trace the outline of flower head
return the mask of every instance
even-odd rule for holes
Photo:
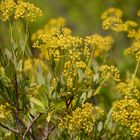
[[[33,4],[29,3],[30,2],[18,1],[18,4],[16,5],[15,16],[14,17],[15,19],[24,18],[28,20],[33,21],[38,17],[42,16],[42,14],[43,14],[41,10]]]
[[[12,112],[11,109],[10,105],[7,103],[3,104],[0,104],[0,121],[2,118],[2,120],[10,118]]]
[[[119,123],[123,126],[129,128],[131,132],[131,135],[134,137],[140,136],[140,104],[136,101],[138,100],[132,99],[124,99],[122,100],[116,101],[113,106],[113,112],[112,114],[113,120]]]
[[[123,13],[120,9],[112,7],[112,8],[107,9],[102,15],[101,18],[103,20],[107,19],[109,17],[114,17],[121,18],[123,14]]]
[[[103,52],[105,52],[109,51],[110,47],[111,49],[111,45],[113,41],[114,40],[110,37],[112,36],[106,36],[104,37],[100,35],[96,34],[95,35],[87,36],[85,39],[85,46],[87,46],[92,47],[93,53],[94,51],[93,55],[96,56],[97,56]]]
[[[132,98],[136,99],[140,99],[140,95],[139,97],[140,93],[140,92],[135,84],[131,84],[133,83],[129,80],[125,81],[127,82],[122,82],[118,83],[117,88],[120,93],[123,97],[127,99],[130,98],[131,99]]]
[[[67,120],[62,120],[63,127],[65,127],[69,130],[75,132],[73,131],[79,132],[77,131],[84,130],[87,134],[91,133],[95,125],[95,123],[98,119],[102,119],[101,118],[104,114],[103,108],[102,110],[101,108],[96,106],[92,106],[92,104],[87,103],[82,105],[82,108],[75,108],[77,109],[73,111],[71,117],[70,115],[66,116]],[[65,125],[66,124],[68,125]]]
[[[15,8],[16,4],[14,1],[15,0],[2,0],[0,3],[0,10],[1,16],[3,20],[3,21],[7,21],[14,13]]]
[[[99,70],[101,73],[101,78],[106,79],[112,78],[116,81],[120,81],[120,74],[117,68],[113,66],[103,65],[99,68]]]

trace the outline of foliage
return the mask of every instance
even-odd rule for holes
[[[0,6],[0,10],[2,25],[2,29],[5,35],[0,46],[0,137],[3,139],[51,139],[68,139],[72,140],[89,139],[101,139],[105,140],[112,139],[128,140],[140,138],[140,78],[138,73],[140,60],[140,34],[139,23],[131,20],[124,20],[122,11],[117,8],[111,8],[104,12],[101,17],[104,30],[109,30],[109,35],[94,34],[83,37],[74,35],[71,29],[67,27],[65,19],[61,17],[52,19],[45,25],[37,31],[30,38],[29,29],[30,22],[36,23],[36,18],[43,15],[42,11],[33,4],[20,0],[1,0]],[[114,50],[113,45],[116,41],[114,37],[116,33],[127,36],[131,46],[123,50],[126,58],[133,60],[135,67],[132,72],[128,70],[123,73],[118,65],[111,64],[110,58]],[[106,106],[107,100],[104,93],[117,95],[110,106]],[[140,16],[139,11],[136,15]]]

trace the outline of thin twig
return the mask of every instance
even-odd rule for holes
[[[73,101],[74,96],[73,94],[69,101],[66,105],[67,105],[67,109],[68,109],[72,101]]]
[[[26,135],[27,134],[29,130],[32,126],[37,120],[41,115],[41,113],[39,114],[35,117],[31,123],[27,128],[24,133],[22,137],[22,140],[24,140]]]
[[[57,127],[55,126],[52,127],[52,128],[48,130],[47,137],[46,135],[44,139],[46,139],[47,140],[52,131]]]
[[[10,128],[6,126],[1,123],[0,124],[1,127],[6,129],[14,133],[19,134],[19,132],[17,130]]]

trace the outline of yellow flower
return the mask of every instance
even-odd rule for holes
[[[116,101],[113,105],[113,112],[112,114],[113,120],[130,129],[131,133],[132,136],[135,137],[140,136],[140,104],[136,101],[138,100],[132,99],[124,99],[122,100]]]
[[[92,104],[88,103],[82,105],[82,108],[75,108],[77,109],[73,111],[71,117],[70,115],[66,115],[66,117],[62,120],[61,121],[61,126],[62,126],[73,132],[79,132],[80,130],[84,130],[86,134],[87,133],[88,134],[92,132],[95,125],[95,122],[99,119],[101,119],[104,114],[103,108],[102,110],[101,108],[96,106],[92,106]]]
[[[120,74],[117,68],[113,66],[103,65],[100,67],[99,66],[99,70],[101,74],[101,78],[106,79],[112,78],[113,79],[118,82],[119,80],[120,82]]]
[[[14,0],[1,0],[0,5],[0,10],[1,16],[3,20],[3,21],[7,21],[14,13],[15,8],[16,6],[16,2],[15,4]]]
[[[91,46],[93,51],[93,55],[96,57],[97,56],[103,52],[105,52],[109,51],[110,47],[111,49],[111,45],[113,41],[113,40],[111,36],[106,36],[104,37],[100,35],[96,34],[95,35],[87,36],[85,39],[85,44],[86,48],[88,45],[90,47]]]
[[[109,17],[114,17],[121,18],[123,14],[123,13],[120,9],[112,7],[112,8],[107,9],[102,15],[101,18],[103,20],[107,19]]]
[[[6,119],[10,118],[11,114],[12,113],[11,108],[9,104],[10,103],[6,103],[4,104],[0,104],[0,120],[3,119],[1,120]]]
[[[123,98],[128,98],[126,99],[131,98],[140,99],[140,92],[137,88],[135,84],[132,85],[131,81],[130,80],[126,80],[126,82],[122,82],[118,83],[117,88],[121,95],[125,97]]]
[[[31,38],[32,41],[34,41],[40,36],[45,35],[49,36],[48,35],[52,36],[53,35],[57,35],[55,34],[59,35],[61,33],[61,29],[66,31],[63,31],[63,32],[65,35],[67,31],[67,34],[71,34],[71,30],[67,28],[66,30],[65,25],[65,19],[61,17],[57,17],[59,18],[55,18],[48,21],[46,25],[42,28],[38,30],[34,33],[33,34]]]
[[[125,52],[126,55],[130,55],[135,56],[136,60],[139,61],[140,61],[140,40],[135,40],[137,41],[134,41],[131,47],[126,49]]]
[[[131,20],[130,20],[123,22],[121,18],[122,16],[122,11],[119,9],[113,8],[111,8],[109,9],[103,13],[102,17],[101,17],[103,21],[102,26],[104,30],[106,30],[110,29],[116,32],[126,32],[128,35],[128,37],[135,37],[136,33],[135,29],[138,25],[137,23]]]
[[[123,23],[121,19],[117,17],[108,17],[107,19],[103,20],[102,27],[104,30],[112,29],[112,30],[116,31],[122,29],[123,29],[124,25],[121,24]],[[118,28],[119,28],[119,29],[118,30]]]
[[[41,10],[33,4],[30,4],[32,3],[22,1],[18,1],[18,4],[16,6],[15,16],[14,17],[15,19],[24,18],[28,20],[33,21],[37,19],[35,18],[42,16],[43,14]]]
[[[116,31],[116,27],[118,27],[119,25],[119,30],[123,28],[121,26],[120,28],[120,24],[122,24],[122,22],[121,18],[123,14],[121,10],[116,8],[112,8],[114,7],[108,9],[102,14],[101,18],[103,21],[103,22],[102,26],[104,30],[111,29]]]
[[[83,48],[81,47],[83,43],[83,39],[81,37],[72,35],[72,31],[69,28],[65,27],[65,21],[64,19],[60,17],[60,18],[50,20],[45,26],[43,29],[41,29],[34,34],[33,36],[34,44],[33,42],[33,47],[40,48],[42,52],[46,53],[46,58],[49,60],[54,59],[57,64],[61,60],[66,57],[68,58],[65,65],[64,63],[64,68],[67,72],[66,68],[66,64],[68,66],[69,60],[71,61],[71,65],[69,65],[68,71],[73,73],[72,68],[73,66],[73,69],[82,68],[86,67],[86,65],[81,59]],[[72,82],[72,78],[69,78],[67,77],[70,84],[70,86]],[[69,75],[68,73],[67,76]]]

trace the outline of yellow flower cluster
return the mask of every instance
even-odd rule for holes
[[[69,131],[78,132],[81,130],[85,130],[83,131],[88,134],[92,132],[94,128],[95,123],[98,119],[102,119],[100,118],[104,115],[104,111],[101,108],[96,106],[92,106],[92,104],[87,103],[82,105],[82,108],[77,108],[77,109],[73,111],[72,116],[67,115],[66,118],[68,119],[62,120],[61,124],[63,127],[68,129]],[[62,122],[65,121],[67,122]]]
[[[122,16],[122,11],[120,9],[114,8],[109,8],[108,10],[104,12],[101,18],[102,18],[103,22],[103,24],[102,25],[104,30],[110,29],[117,32],[126,32],[128,35],[128,37],[134,37],[136,33],[135,29],[138,25],[137,23],[131,20],[130,20],[123,22],[121,18]]]
[[[63,69],[63,74],[66,79],[67,83],[67,86],[70,88],[72,88],[73,84],[73,80],[77,75],[79,67],[81,69],[85,69],[86,65],[87,64],[83,61],[85,60],[82,60],[82,51],[80,51],[80,48],[77,48],[73,47],[75,48],[70,48],[68,51],[69,54],[67,56],[69,57],[66,57],[70,59],[69,60],[65,62]]]
[[[3,119],[1,120],[6,119],[10,118],[12,111],[9,109],[11,108],[9,104],[7,103],[3,104],[1,104],[0,107],[0,120]]]
[[[84,81],[84,84],[89,82],[86,80],[93,80],[94,73],[93,70],[92,71],[89,67],[85,72],[85,77],[86,77]]]
[[[3,20],[4,21],[8,20],[13,13],[15,9],[16,3],[15,4],[14,0],[2,0],[0,3],[0,13]]]
[[[81,38],[77,36],[72,36],[71,33],[70,29],[69,29],[65,27],[64,28],[56,29],[57,30],[52,30],[52,32],[47,32],[43,34],[40,34],[36,39],[35,44],[34,42],[33,47],[39,48],[44,50],[45,48],[45,50],[48,49],[59,49],[57,48],[64,49],[68,49],[69,47],[76,46],[80,46],[82,43],[82,38]]]
[[[65,62],[63,70],[63,74],[66,79],[67,87],[72,88],[73,86],[73,80],[76,76],[78,71],[78,68],[85,68],[86,66],[86,65],[83,61],[79,61],[75,60],[75,63],[73,59],[75,58],[70,58],[72,59],[70,60],[66,62]]]
[[[113,18],[107,18],[107,19],[103,21],[102,26],[103,29],[106,30],[111,29],[117,31],[118,28],[117,28],[119,25],[119,31],[122,26],[120,28],[120,24],[122,24],[122,20],[119,18],[113,17],[115,18],[111,17]]]
[[[73,62],[78,56],[76,50],[78,49],[76,48],[82,45],[82,38],[77,36],[73,36],[70,29],[65,27],[65,21],[62,17],[55,19],[51,20],[47,23],[43,29],[41,29],[34,34],[33,33],[32,40],[36,42],[34,42],[33,47],[39,48],[44,51],[45,51],[48,57],[48,59],[54,58],[56,61],[60,61],[59,60],[67,55],[72,58],[73,56]]]
[[[35,41],[39,36],[47,33],[48,34],[56,34],[58,31],[60,34],[60,28],[61,28],[65,27],[65,23],[66,23],[65,19],[62,17],[57,17],[59,18],[54,18],[49,20],[45,26],[43,28],[38,30],[34,33],[33,34],[31,38],[32,41]],[[71,32],[72,31],[68,29],[67,31],[66,27],[64,32],[68,32],[65,34],[70,34]]]
[[[16,4],[16,2],[13,1],[15,0],[2,0],[0,3],[0,10],[1,16],[3,20],[3,21],[7,21],[7,20],[11,18],[9,17],[14,17],[14,19],[24,18],[28,20],[33,21],[38,17],[42,16],[42,11],[37,7],[35,5],[28,2],[24,2],[23,0],[18,0]]]
[[[140,61],[140,40],[135,40],[132,45],[131,47],[126,49],[125,52],[126,55],[130,55],[135,56],[136,60],[139,61]]]
[[[108,9],[102,14],[101,19],[105,20],[106,19],[111,17],[115,17],[120,18],[122,17],[123,13],[120,9],[112,7]]]
[[[117,68],[113,66],[103,65],[99,67],[99,70],[101,74],[101,78],[106,79],[112,78],[113,79],[116,81],[120,81],[120,74]]]
[[[125,52],[126,55],[130,55],[135,56],[136,60],[139,61],[140,61],[140,30],[139,28],[137,32],[135,32],[134,38],[134,42],[133,40],[132,46],[126,49]]]
[[[116,8],[112,8],[114,7],[110,8],[103,13],[101,17],[101,18],[103,21],[103,29],[106,30],[110,28],[112,28],[110,29],[114,28],[114,26],[115,26],[122,23],[122,22],[121,18],[123,14],[121,10]]]
[[[79,68],[84,69],[86,66],[86,64],[84,60],[83,61],[84,54],[83,56],[84,48],[82,47],[83,43],[83,39],[81,37],[72,35],[72,31],[69,28],[65,27],[65,19],[64,19],[60,17],[60,18],[50,20],[45,26],[43,29],[41,29],[34,34],[33,34],[32,38],[33,42],[34,40],[33,47],[40,48],[43,54],[46,55],[47,60],[51,61],[52,60],[56,60],[54,61],[58,64],[62,61],[64,61],[63,70],[63,75],[65,78],[67,82],[67,86],[71,88],[73,85],[73,80],[76,75]]]
[[[140,136],[140,104],[136,101],[138,100],[132,99],[124,99],[122,100],[116,101],[113,106],[113,111],[112,116],[114,121],[118,122],[125,127],[129,128],[131,132],[131,135],[134,137]]]
[[[118,24],[111,29],[117,32],[128,32],[128,37],[131,37],[131,32],[134,32],[136,30],[132,29],[138,26],[137,23],[131,20],[127,20],[129,21],[125,21],[124,23]],[[133,37],[133,36],[132,35],[132,37]]]
[[[132,86],[132,82],[129,80],[125,81],[127,82],[121,82],[117,84],[117,88],[119,92],[120,92],[122,96],[124,96],[125,99],[131,98],[140,99],[140,91],[138,90],[136,85],[134,83]]]
[[[29,3],[30,2],[19,1],[17,5],[16,4],[15,16],[14,17],[15,19],[24,18],[28,20],[33,21],[38,17],[42,16],[43,14],[41,10],[33,4]]]
[[[93,35],[89,36],[88,35],[85,39],[85,46],[86,46],[91,46],[93,51],[93,55],[96,57],[97,56],[103,52],[105,52],[109,51],[110,47],[111,49],[111,45],[113,41],[113,40],[111,36],[106,36],[104,37],[100,35],[96,34]],[[87,47],[86,48],[86,50],[88,50],[90,49],[87,49]]]

